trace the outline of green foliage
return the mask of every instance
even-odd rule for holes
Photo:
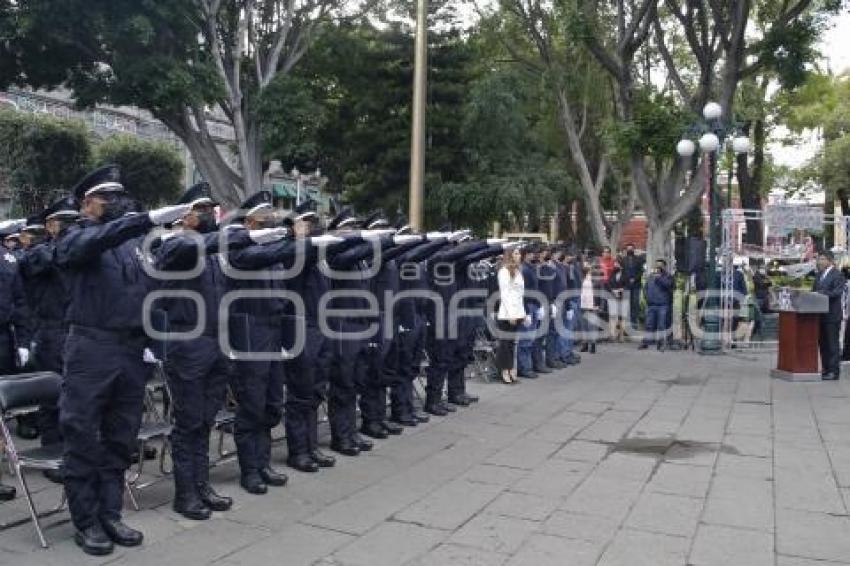
[[[97,165],[115,163],[121,167],[122,183],[129,192],[147,206],[151,207],[175,201],[183,189],[184,165],[178,152],[170,145],[160,142],[151,142],[128,136],[116,136],[107,139],[97,147]]]
[[[286,164],[312,164],[317,162],[320,152],[318,141],[319,132],[327,123],[326,108],[316,96],[315,90],[308,80],[299,76],[288,75],[278,77],[264,89],[258,103],[258,113],[263,116],[262,129],[265,156],[270,159],[279,159]]]
[[[0,111],[0,179],[12,189],[16,208],[23,213],[28,214],[38,211],[51,202],[59,193],[69,190],[88,169],[91,159],[91,147],[85,127],[78,122],[10,111]]]
[[[673,97],[658,93],[649,88],[643,88],[636,92],[634,104],[634,119],[628,122],[609,121],[608,131],[619,153],[625,156],[636,150],[653,160],[675,159],[675,148],[683,133],[695,120]]]

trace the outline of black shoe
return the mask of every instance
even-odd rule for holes
[[[319,471],[319,464],[313,460],[310,455],[305,453],[303,454],[292,455],[288,457],[286,462],[288,466],[299,471],[307,473],[314,473]]]
[[[583,352],[587,352],[588,350],[588,345],[586,344],[582,344],[581,348],[580,346],[580,351]]]
[[[833,373],[826,373],[828,374],[822,376],[822,380],[827,381],[838,380],[839,378],[837,374]]]
[[[359,456],[360,451],[357,445],[352,440],[339,440],[333,439],[330,445],[330,449],[345,456]]]
[[[380,422],[380,426],[390,435],[402,435],[404,428],[398,424],[388,421]]]
[[[232,498],[218,494],[207,481],[198,484],[197,488],[201,501],[212,511],[221,512],[229,510],[232,506],[233,501]]]
[[[368,423],[364,422],[359,429],[361,433],[372,438],[379,439],[384,439],[388,438],[388,434],[380,424],[372,422]]]
[[[424,407],[425,412],[437,416],[446,416],[449,411],[444,408],[441,403],[427,403]]]
[[[521,378],[530,379],[534,379],[539,378],[537,374],[533,372],[518,372],[517,377]]]
[[[200,498],[195,492],[187,494],[178,494],[173,503],[173,510],[185,518],[196,521],[208,520],[211,516],[211,510]]]
[[[359,435],[355,433],[352,440],[361,452],[366,452],[371,451],[373,447],[373,443]]]
[[[553,361],[555,362],[548,363],[547,365],[549,369],[554,370],[560,370],[565,368],[566,366],[567,365],[562,362],[558,361]]]
[[[128,526],[119,520],[101,520],[103,531],[112,542],[120,546],[129,547],[139,546],[143,541],[143,536],[142,532]]]
[[[413,417],[418,423],[422,424],[427,423],[430,421],[430,417],[428,414],[419,412],[414,412]]]
[[[552,370],[544,366],[537,366],[539,367],[534,367],[533,371],[538,374],[547,374],[552,373]]]
[[[114,548],[113,543],[104,531],[101,525],[97,523],[81,531],[79,530],[75,532],[74,539],[77,545],[87,554],[97,556],[104,556],[112,553]]]
[[[16,494],[16,487],[0,483],[0,501],[9,501],[15,498]]]
[[[317,449],[315,449],[310,453],[310,457],[315,461],[320,468],[327,468],[335,466],[336,459],[329,455],[324,454],[324,453]]]
[[[64,475],[61,469],[50,469],[48,470],[44,470],[43,473],[44,477],[53,483],[62,485],[64,482]]]
[[[244,476],[240,478],[240,484],[243,489],[249,493],[256,495],[262,495],[267,493],[268,489],[266,483],[264,483],[262,478],[257,474],[253,474],[248,476]]]
[[[445,402],[441,401],[440,402],[440,406],[448,413],[453,413],[457,411],[457,408]]]
[[[288,481],[288,477],[284,474],[276,471],[270,467],[267,466],[259,470],[259,474],[264,483],[268,485],[268,486],[281,487],[286,485]]]
[[[645,343],[641,343],[638,348],[640,350],[644,350],[648,349],[648,344]]]
[[[472,403],[463,395],[453,395],[449,396],[447,400],[449,404],[467,407]]]
[[[394,416],[390,418],[390,421],[407,427],[414,427],[418,426],[419,422],[413,415],[402,415],[400,416]]]

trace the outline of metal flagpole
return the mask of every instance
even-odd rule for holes
[[[416,27],[413,96],[411,144],[409,211],[409,222],[413,230],[421,230],[423,226],[422,212],[424,193],[424,176],[426,133],[427,56],[427,13],[428,7],[427,0],[417,0],[417,22]]]

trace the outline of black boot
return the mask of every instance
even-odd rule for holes
[[[87,554],[95,556],[102,556],[112,554],[114,547],[112,542],[104,531],[103,527],[98,523],[96,523],[85,529],[76,531],[74,537],[76,544]]]
[[[372,438],[379,439],[386,439],[388,436],[388,434],[380,424],[375,422],[363,422],[360,428],[361,433]]]
[[[379,424],[389,435],[402,435],[404,428],[398,424],[392,422],[384,421]]]
[[[455,405],[462,406],[466,407],[470,405],[471,401],[468,400],[465,395],[461,394],[455,395],[448,395],[448,403]]]
[[[441,393],[435,393],[429,392],[424,406],[424,411],[432,415],[439,416],[446,416],[449,412],[447,408],[443,406],[442,401]]]
[[[342,455],[354,457],[359,455],[360,451],[357,445],[353,440],[345,438],[346,439],[338,439],[336,438],[331,440],[330,449]]]
[[[221,512],[229,510],[232,506],[233,501],[232,498],[218,494],[207,481],[197,484],[197,491],[203,504],[213,511]]]
[[[415,411],[413,414],[414,420],[415,418],[417,422],[421,424],[427,423],[430,421],[430,417],[427,413],[419,412]]]
[[[336,461],[332,456],[325,454],[317,448],[314,448],[310,453],[310,457],[317,463],[319,467],[329,468],[334,466]]]
[[[109,539],[115,544],[126,547],[130,547],[139,546],[143,540],[143,533],[128,526],[119,520],[103,520],[101,523],[104,531]]]
[[[240,484],[243,489],[249,493],[256,495],[262,495],[267,493],[268,487],[258,473],[254,472],[246,475],[243,473],[240,479]]]
[[[190,490],[178,491],[173,502],[173,507],[174,511],[188,519],[197,521],[206,520],[211,517],[211,510],[201,499],[197,492],[193,489]]]
[[[305,473],[314,473],[319,471],[319,466],[317,462],[312,459],[310,455],[305,453],[306,454],[300,454],[290,455],[287,459],[287,465],[292,468]]]
[[[15,498],[16,494],[16,487],[0,483],[0,501],[9,501]]]
[[[260,469],[259,474],[264,483],[270,486],[280,487],[285,486],[288,481],[288,477],[284,474],[276,471],[268,465]]]
[[[373,443],[359,435],[360,434],[355,433],[352,439],[360,451],[361,452],[366,452],[371,451],[373,447]]]
[[[393,415],[390,419],[391,422],[399,424],[404,426],[411,427],[416,427],[420,422],[411,414],[403,414],[401,415]]]

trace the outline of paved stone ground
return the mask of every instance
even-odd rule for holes
[[[237,488],[235,463],[216,468],[213,478],[237,499],[235,509],[200,524],[181,520],[170,510],[171,484],[166,481],[142,492],[142,512],[127,512],[126,521],[144,530],[147,543],[140,549],[120,550],[103,562],[119,564],[235,565],[268,564],[338,566],[569,566],[573,565],[630,566],[826,566],[850,563],[850,383],[795,384],[773,381],[766,376],[773,354],[708,357],[682,353],[636,352],[632,346],[601,345],[599,355],[586,357],[583,365],[516,386],[470,384],[483,397],[477,406],[381,443],[376,450],[316,475],[292,474],[289,486],[264,497],[249,496]],[[67,521],[47,530],[53,545],[48,551],[38,549],[32,529],[25,525],[0,534],[0,564],[68,565],[97,562],[75,550]],[[25,510],[20,500],[0,506],[0,520]],[[42,505],[57,501],[56,488],[40,489]],[[282,463],[286,450],[278,448],[275,458]]]

